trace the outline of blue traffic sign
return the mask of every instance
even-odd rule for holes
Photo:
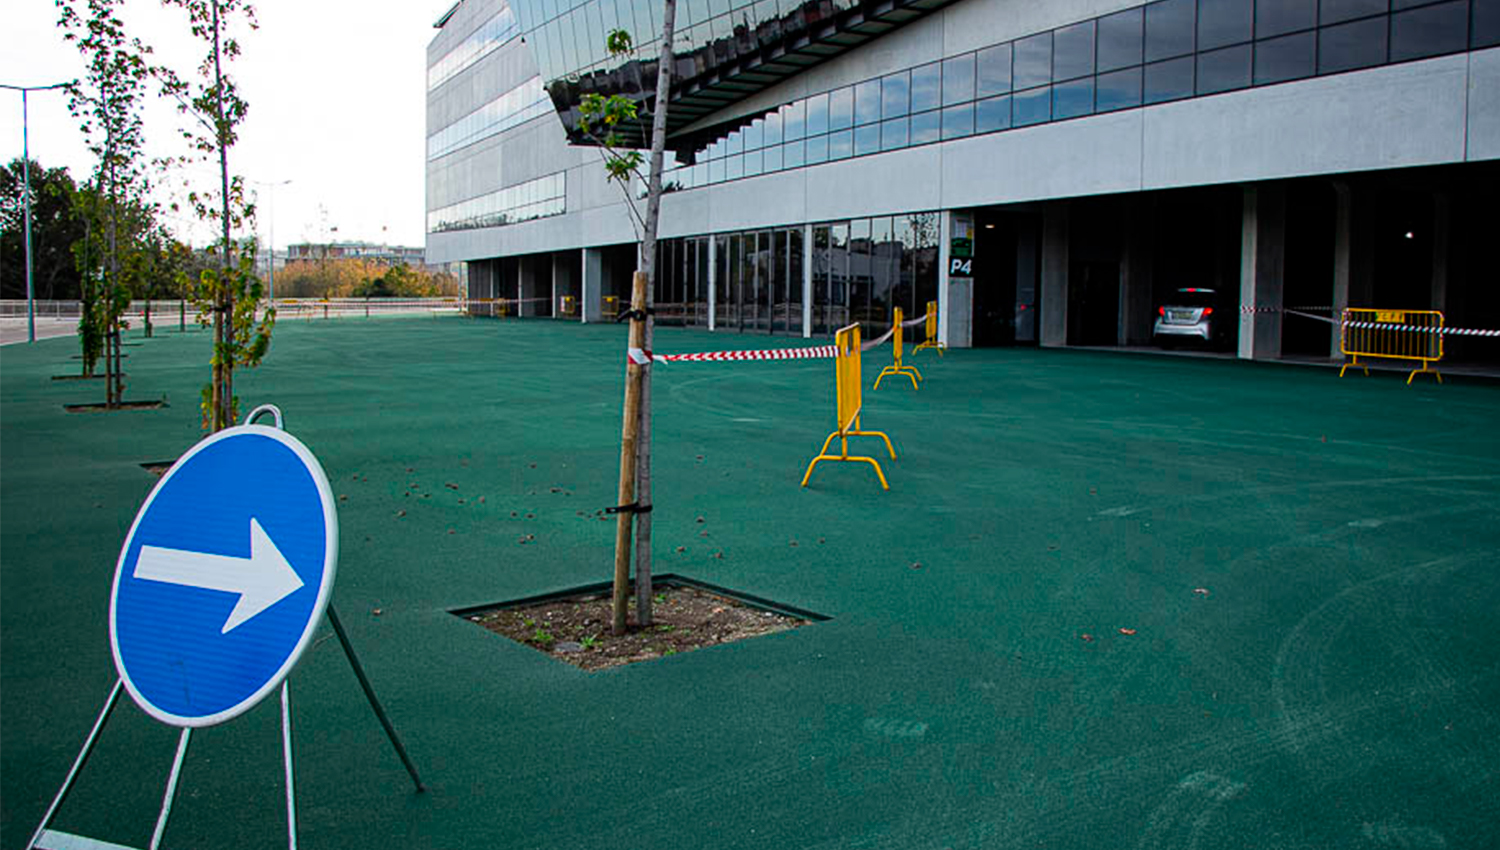
[[[149,715],[174,726],[210,726],[248,711],[283,680],[308,644],[329,600],[338,556],[338,518],[326,475],[309,449],[279,428],[245,425],[220,431],[198,443],[169,469],[138,512],[119,557],[111,601],[110,630],[114,661],[128,692]]]

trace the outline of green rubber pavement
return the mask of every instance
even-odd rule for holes
[[[656,365],[655,567],[821,613],[827,623],[588,675],[446,612],[610,579],[614,524],[593,517],[616,497],[625,328],[449,317],[282,322],[264,366],[236,374],[244,407],[273,402],[325,467],[339,501],[342,547],[334,604],[430,791],[415,795],[325,623],[291,680],[301,848],[1176,848],[1485,847],[1500,833],[1500,646],[1493,621],[1500,602],[1500,385],[1465,379],[1407,385],[1395,373],[1341,378],[1324,368],[1049,350],[967,350],[907,357],[928,378],[916,393],[905,380],[867,389],[890,350],[867,353],[864,426],[890,433],[900,458],[883,460],[889,493],[865,464],[821,464],[805,490],[799,478],[834,423],[831,360]],[[122,538],[155,479],[138,464],[177,457],[199,438],[197,396],[207,375],[208,335],[168,331],[127,349],[128,399],[168,399],[166,410],[72,415],[62,405],[102,399],[102,382],[50,380],[78,367],[72,338],[0,348],[0,846],[25,846],[115,680],[107,629],[110,586]],[[232,723],[195,732],[165,847],[278,847],[286,843],[278,703],[270,699]],[[54,826],[141,848],[149,841],[177,737],[125,700]],[[802,341],[661,328],[658,352],[801,346]]]

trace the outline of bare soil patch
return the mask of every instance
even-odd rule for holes
[[[90,380],[102,380],[108,376],[103,373],[92,375],[71,374],[69,375],[53,375],[50,380],[57,381]]]
[[[624,636],[611,635],[611,598],[607,592],[490,611],[465,613],[465,617],[489,630],[541,651],[556,659],[590,671],[637,662],[806,626],[809,620],[751,607],[737,600],[693,587],[658,585],[653,604],[653,625],[645,629],[633,624]],[[635,620],[635,601],[632,597],[630,619]]]
[[[112,408],[103,403],[71,404],[64,405],[65,409],[70,413],[115,412],[125,410],[144,410],[159,409],[167,407],[166,402],[158,400],[156,401],[133,401],[121,402]]]

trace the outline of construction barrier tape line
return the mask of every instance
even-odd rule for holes
[[[704,362],[781,360],[837,357],[836,345],[825,345],[805,348],[723,351],[677,354],[656,354],[637,348],[629,348],[628,353],[628,361],[639,365],[645,365],[652,362]]]
[[[1500,338],[1500,330],[1482,329],[1424,327],[1400,324],[1360,321],[1343,322],[1336,318],[1315,315],[1302,311],[1313,310],[1329,310],[1333,308],[1315,307],[1293,308],[1267,307],[1255,307],[1246,305],[1241,307],[1241,312],[1246,314],[1283,312],[1287,314],[1357,329],[1373,329],[1460,336]]]

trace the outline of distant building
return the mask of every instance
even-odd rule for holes
[[[414,266],[425,265],[425,248],[419,247],[401,246],[354,241],[332,241],[317,243],[295,243],[287,246],[285,254],[276,258],[279,264],[304,260],[347,259],[361,259],[388,265],[406,264]]]

